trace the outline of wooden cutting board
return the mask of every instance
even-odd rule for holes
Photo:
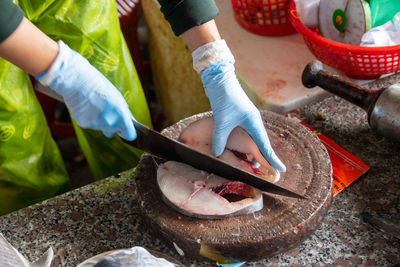
[[[284,113],[305,105],[314,101],[321,100],[330,94],[319,88],[307,89],[301,84],[301,75],[305,66],[315,58],[306,46],[301,36],[298,33],[289,35],[277,37],[272,37],[257,35],[249,32],[240,26],[234,18],[233,10],[231,6],[231,1],[223,0],[217,0],[216,3],[220,11],[219,15],[215,19],[222,38],[226,40],[228,45],[236,59],[235,65],[237,74],[245,91],[258,108],[274,111],[280,113]]]
[[[296,121],[271,112],[262,111],[262,116],[275,151],[287,167],[287,172],[281,174],[281,179],[277,184],[304,195],[308,197],[307,201],[268,194],[264,194],[264,208],[260,211],[252,214],[217,220],[206,220],[188,217],[177,212],[168,206],[162,201],[160,192],[156,184],[156,177],[157,163],[150,154],[143,155],[136,169],[135,180],[139,206],[146,221],[155,234],[172,247],[178,247],[184,254],[188,258],[204,259],[205,251],[207,257],[212,258],[210,251],[219,254],[241,260],[251,261],[271,256],[285,251],[298,245],[313,233],[318,226],[329,206],[332,196],[332,169],[329,157],[325,148],[314,134]],[[177,138],[185,127],[195,120],[211,116],[211,113],[203,113],[183,120],[164,130],[163,134],[172,138]]]

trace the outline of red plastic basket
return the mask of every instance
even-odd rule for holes
[[[231,2],[234,13],[235,20],[244,28],[249,31],[256,34],[270,36],[277,36],[290,34],[296,32],[289,20],[289,10],[290,0],[231,0]]]
[[[348,77],[358,79],[375,79],[382,75],[400,71],[400,45],[383,47],[365,47],[345,44],[330,40],[323,37],[303,24],[299,18],[294,1],[291,2],[290,9],[290,20],[295,29],[301,34],[306,44],[315,57],[323,63],[346,74]]]

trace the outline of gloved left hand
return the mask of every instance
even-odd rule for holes
[[[200,72],[206,94],[209,98],[215,122],[213,137],[213,145],[212,150],[214,155],[218,156],[222,154],[226,145],[228,137],[233,129],[238,126],[242,127],[252,138],[267,161],[276,169],[281,172],[286,172],[286,167],[277,156],[271,146],[265,127],[264,127],[260,113],[244,92],[236,76],[234,66],[234,59],[228,48],[222,39],[213,43],[206,44],[193,52],[194,64],[195,69]]]
[[[132,121],[134,118],[129,109],[128,105],[123,97],[116,87],[83,57],[78,53],[70,48],[60,40],[59,43],[59,54],[47,72],[40,74],[36,78],[39,82],[53,90],[62,97],[72,116],[80,127],[101,130],[105,136],[110,138],[116,133],[123,138],[131,141],[137,138],[137,134]]]

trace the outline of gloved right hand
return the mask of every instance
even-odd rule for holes
[[[243,90],[235,74],[234,62],[234,58],[224,40],[217,40],[203,45],[198,48],[192,53],[194,69],[200,73],[206,94],[209,98],[215,121],[215,125],[213,134],[212,151],[215,156],[220,156],[224,150],[229,136],[232,130],[238,126],[242,127],[251,137],[258,147],[261,153],[271,166],[281,172],[286,172],[286,167],[278,157],[272,147],[265,128],[259,111],[247,96]]]
[[[281,172],[286,172],[286,167],[273,150],[259,111],[247,96],[243,90],[236,76],[234,69],[233,61],[223,60],[209,66],[201,72],[201,76],[205,91],[209,99],[213,113],[215,124],[213,135],[212,151],[215,156],[220,156],[224,150],[229,136],[233,129],[238,126],[242,128],[249,134],[256,144],[264,158],[269,162],[272,167]]]
[[[125,100],[117,88],[94,67],[82,56],[59,40],[59,54],[47,72],[40,74],[36,78],[40,83],[50,88],[63,97],[65,103],[71,113],[72,118],[83,128],[87,128],[97,130],[101,130],[105,136],[110,138],[116,133],[123,138],[130,141],[136,139],[137,134],[132,121],[134,118]]]

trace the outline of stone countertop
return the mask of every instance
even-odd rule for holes
[[[399,194],[400,190],[400,145],[373,134],[368,126],[366,114],[360,109],[336,97],[330,97],[322,101],[306,106],[286,115],[298,117],[334,141],[370,166],[370,170],[353,184],[335,197],[330,209],[318,230],[308,239],[298,247],[287,252],[258,262],[250,262],[245,266],[279,266],[283,265],[298,266],[317,266],[321,265],[344,266],[381,266],[396,265],[400,263],[400,238],[378,230],[370,224],[363,221],[361,214],[364,212],[389,214],[396,218],[400,208]],[[0,217],[0,231],[14,247],[31,260],[35,260],[51,246],[55,252],[54,266],[74,266],[88,258],[108,250],[140,246],[172,256],[189,266],[215,266],[214,264],[202,262],[192,262],[179,256],[176,251],[166,246],[163,241],[152,235],[140,216],[138,207],[135,202],[135,192],[132,177],[134,169],[86,186],[5,216]]]

